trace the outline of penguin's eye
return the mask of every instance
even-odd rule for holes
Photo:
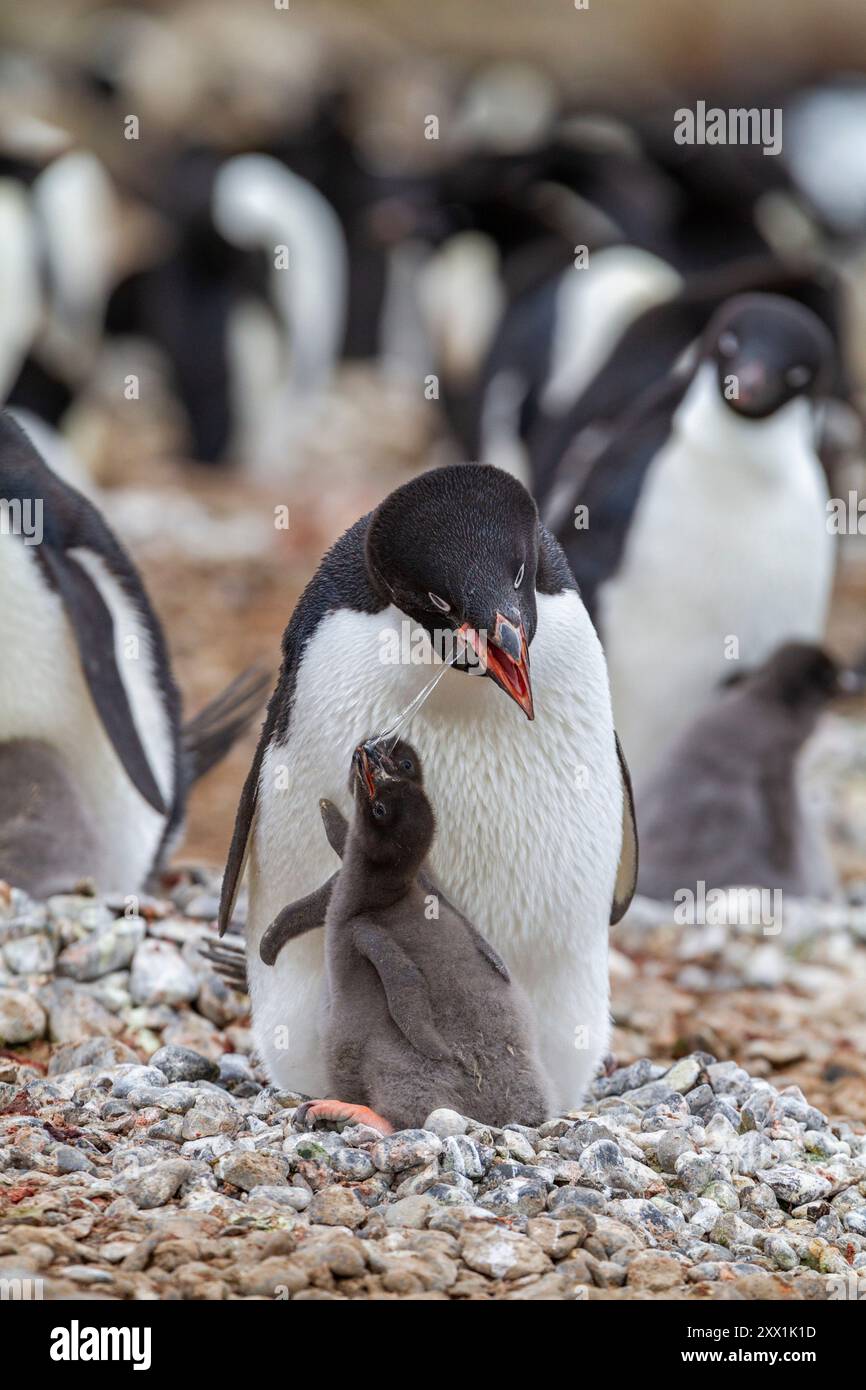
[[[372,813],[374,817],[381,820],[386,816],[386,806],[380,801],[375,801],[372,806]]]
[[[785,374],[785,379],[787,384],[794,389],[799,389],[805,386],[811,378],[811,369],[805,365],[795,365],[787,370]]]
[[[433,605],[442,612],[446,613],[450,612],[450,604],[446,601],[434,593],[428,591],[428,596]]]
[[[522,563],[514,580],[514,588],[519,589],[523,580],[525,572],[525,563]]]
[[[720,334],[718,341],[718,349],[721,354],[726,357],[733,357],[739,348],[739,341],[736,334],[730,330],[726,330]]]
[[[410,775],[415,771],[413,762],[408,758],[401,759],[400,766],[401,770]]]

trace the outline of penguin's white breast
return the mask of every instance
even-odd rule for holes
[[[531,651],[536,717],[531,723],[490,679],[449,671],[404,733],[421,754],[426,786],[438,821],[432,863],[444,889],[513,960],[520,952],[544,965],[541,942],[553,952],[586,950],[600,932],[602,955],[621,839],[621,796],[605,668],[598,642],[578,595],[538,596],[538,629]],[[262,770],[254,849],[256,891],[249,922],[254,941],[286,902],[316,887],[337,866],[319,821],[318,800],[327,795],[349,815],[348,775],[352,750],[361,739],[384,729],[433,674],[432,666],[381,662],[379,633],[407,622],[391,608],[380,616],[337,611],[323,620],[307,647],[299,670],[288,740],[267,750]]]
[[[819,641],[825,628],[834,568],[834,544],[826,519],[827,485],[811,441],[811,422],[805,402],[796,399],[766,423],[741,421],[722,403],[705,366],[675,417],[672,434],[649,468],[617,573],[599,591],[599,621],[610,673],[616,723],[633,772],[639,780],[668,740],[698,711],[717,682],[727,674],[763,661],[780,642],[794,637]]]

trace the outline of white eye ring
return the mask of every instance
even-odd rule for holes
[[[785,379],[787,384],[794,389],[799,389],[806,385],[811,378],[812,373],[808,366],[803,364],[796,365],[788,369],[785,375]]]
[[[739,347],[739,341],[735,333],[730,330],[726,330],[720,334],[718,341],[718,348],[722,355],[730,357],[736,353]]]
[[[525,561],[520,567],[514,581],[514,588],[518,590],[523,580],[525,572]]]
[[[450,612],[450,604],[436,594],[428,591],[428,596],[435,607],[444,613]]]

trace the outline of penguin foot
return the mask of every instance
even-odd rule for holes
[[[313,1101],[307,1101],[297,1108],[295,1115],[295,1125],[306,1128],[313,1128],[317,1121],[329,1121],[337,1124],[341,1127],[348,1124],[363,1124],[378,1130],[384,1134],[394,1133],[394,1127],[376,1112],[367,1107],[333,1099],[324,1099]]]

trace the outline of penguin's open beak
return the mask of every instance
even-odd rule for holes
[[[528,645],[524,624],[516,625],[497,611],[493,630],[485,640],[467,623],[462,624],[458,631],[482,664],[487,673],[519,706],[531,721],[534,717],[534,707],[530,679]]]
[[[363,784],[371,801],[376,797],[376,783],[394,776],[395,771],[392,760],[371,741],[359,745],[352,756],[356,779]]]
[[[370,800],[374,799],[376,792],[375,779],[378,768],[374,760],[375,756],[366,744],[360,744],[353,754],[353,761],[357,780],[363,784]]]

